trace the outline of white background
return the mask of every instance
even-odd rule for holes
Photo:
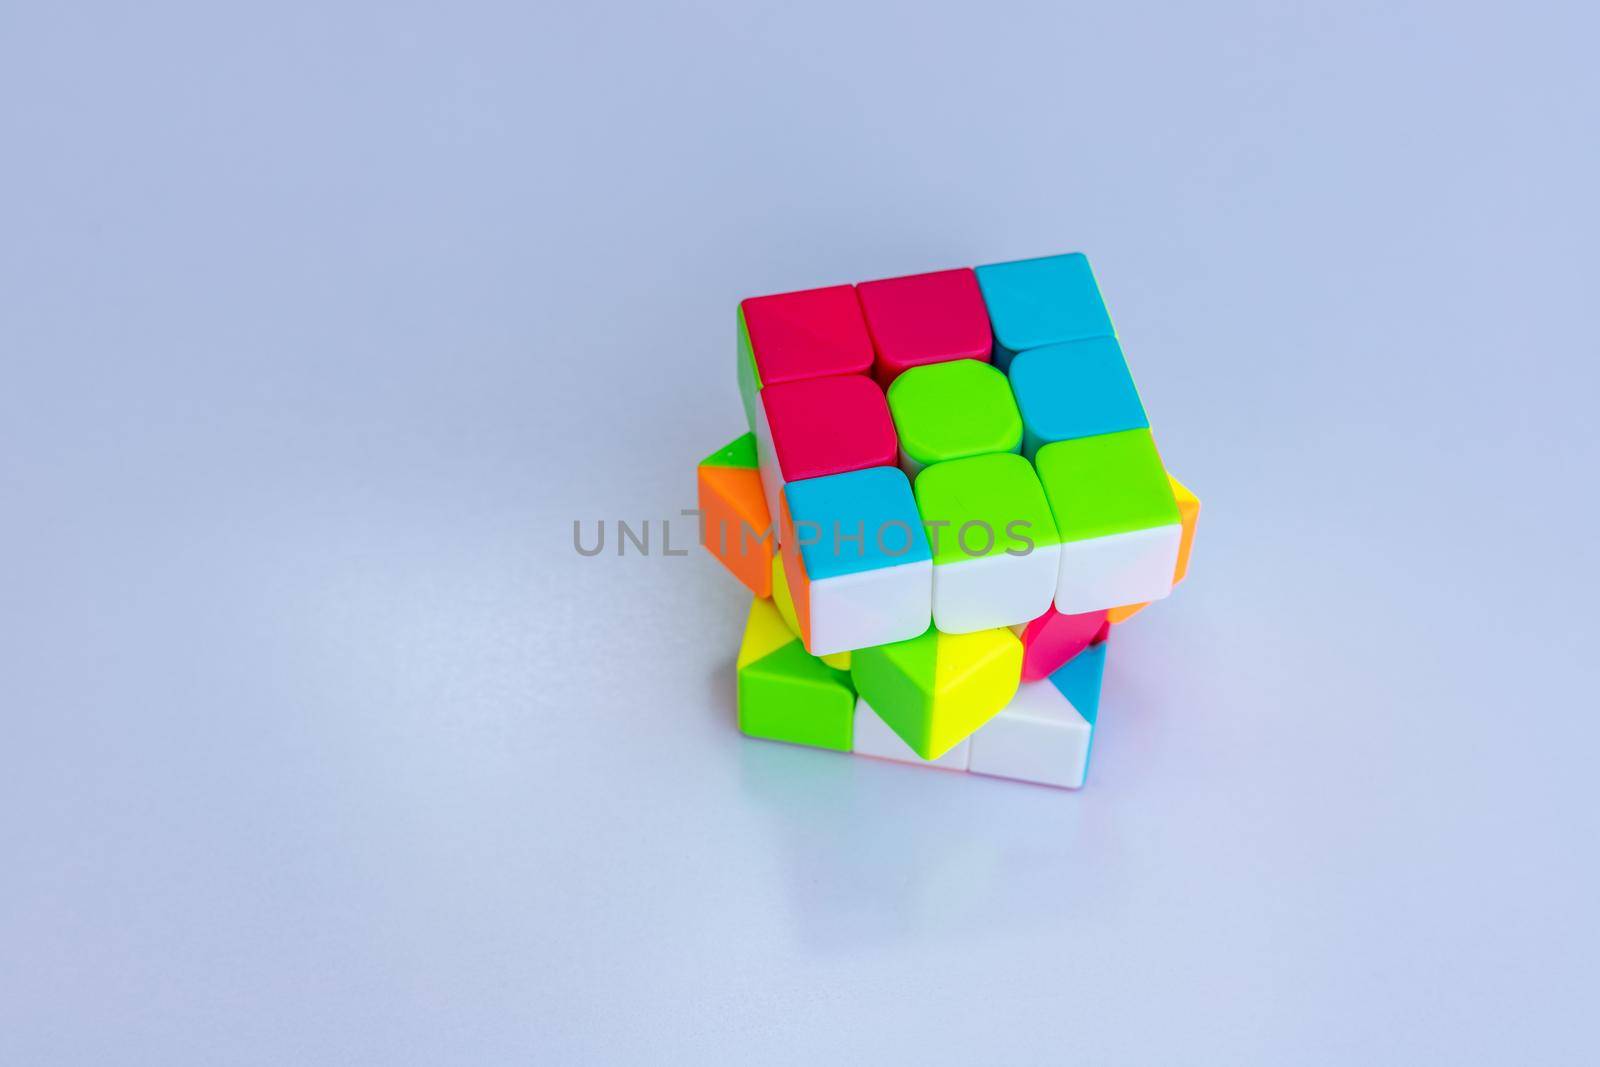
[[[550,6],[473,3],[30,5],[0,12],[0,1061],[11,1064],[749,1062],[1592,1063],[1596,938],[1595,468],[1597,179],[1593,16],[1584,6],[1148,4]],[[660,519],[694,503],[693,465],[739,429],[732,319],[740,296],[1074,249],[1092,256],[1168,464],[1205,502],[1189,581],[1115,636],[1089,788],[1071,794],[742,740],[734,730],[732,660],[746,606],[740,587],[706,556],[580,559],[573,519]]]

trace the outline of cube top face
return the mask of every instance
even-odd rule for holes
[[[703,459],[699,465],[703,467],[745,469],[752,470],[757,469],[757,454],[754,434],[747,432]]]
[[[1081,252],[981,266],[975,271],[988,311],[997,344],[1010,352],[1081,339],[1115,335],[1087,258]]]
[[[1032,466],[1020,456],[1010,453],[996,453],[935,464],[919,474],[914,490],[918,510],[925,524],[941,524],[933,559],[936,566],[1006,554],[1025,555],[1038,548],[1060,543],[1049,501]]]
[[[898,468],[885,466],[788,483],[783,491],[786,524],[794,527],[796,548],[809,581],[815,582],[887,567],[929,561],[932,557],[908,479]]]
[[[759,401],[763,406],[779,471],[785,482],[820,477],[876,466],[893,465],[898,457],[898,441],[884,395],[871,379],[861,376],[838,376],[771,385],[761,391]]]
[[[1148,420],[1118,341],[1107,337],[1046,346],[1018,353],[1010,365],[1009,376],[1027,433],[1026,451],[1033,453],[1044,443],[1148,427]]]
[[[1062,543],[1180,523],[1180,514],[1162,462],[1147,428],[1045,444],[1036,455],[1037,473],[1050,507]]]
[[[856,289],[875,352],[874,375],[885,389],[908,368],[959,359],[989,360],[992,346],[991,329],[986,307],[973,270],[965,268],[861,283]]]
[[[745,299],[741,304],[741,324],[748,341],[757,388],[824,376],[869,373],[875,352],[853,286],[844,285]]]
[[[887,399],[902,453],[921,466],[988,453],[1017,452],[1022,442],[1023,422],[1007,376],[985,362],[961,359],[908,369],[888,388]]]

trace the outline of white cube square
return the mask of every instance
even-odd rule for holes
[[[918,637],[928,629],[931,617],[933,559],[906,476],[895,467],[883,466],[788,482],[780,495],[779,514],[784,568],[802,639],[811,655],[821,656]]]
[[[965,739],[937,759],[929,761],[919,757],[910,748],[870,707],[864,699],[858,698],[854,717],[852,751],[857,754],[918,765],[960,771],[967,771],[970,738]]]
[[[968,770],[975,773],[1073,789],[1084,785],[1092,748],[1106,645],[1102,643],[1086,650],[1048,678],[1034,682],[1023,682],[1011,702],[969,738]]]
[[[817,657],[917,637],[928,629],[930,618],[930,593],[934,567],[928,559],[898,565],[881,567],[809,582],[810,616],[806,637],[808,650]]]
[[[1170,595],[1182,536],[1181,523],[1061,543],[1054,609],[1065,614],[1078,614],[1162,599]]]
[[[1059,579],[1060,545],[1037,545],[1026,555],[999,554],[935,564],[933,571],[932,614],[936,627],[945,633],[959,634],[1023,624],[1046,613],[1056,595]]]

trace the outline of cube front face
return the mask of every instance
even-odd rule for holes
[[[932,557],[906,477],[895,467],[878,467],[787,484],[780,500],[781,542],[786,574],[806,648],[814,654],[825,655],[902,640],[922,633],[931,619]]]
[[[991,321],[995,342],[992,360],[1006,370],[1017,352],[1043,346],[1115,334],[1087,257],[1077,253],[986,265],[975,270]]]
[[[935,626],[946,633],[964,633],[1027,622],[1049,608],[1059,575],[1059,541],[1050,507],[1031,465],[1017,454],[998,453],[935,464],[921,473],[913,490],[924,522],[935,532],[933,610]]]
[[[842,376],[771,385],[762,390],[757,405],[757,451],[763,482],[770,495],[769,507],[776,512],[778,492],[789,482],[895,464],[898,457],[897,439],[885,396],[870,379],[862,376]]]
[[[856,289],[875,351],[874,378],[886,389],[909,368],[962,359],[989,361],[992,337],[987,311],[973,270],[967,268],[860,283]]]
[[[1106,337],[1048,346],[1019,353],[1010,366],[1010,378],[1024,426],[1023,453],[1032,458],[1042,444],[1148,427],[1147,417],[1117,339]]]
[[[771,522],[756,462],[754,436],[747,433],[706,458],[697,469],[698,499],[705,547],[757,597],[768,596],[775,538],[767,535]]]
[[[924,468],[932,464],[991,453],[1019,451],[1023,437],[1023,422],[1006,376],[988,364],[968,359],[909,369],[888,388],[887,399],[899,441],[899,462],[908,475],[914,477]]]

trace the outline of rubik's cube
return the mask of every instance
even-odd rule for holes
[[[1088,260],[1077,253],[746,299],[738,309],[737,380],[748,431],[698,465],[703,544],[754,594],[737,657],[738,723],[747,736],[1070,788],[1083,785],[1099,711],[1101,682],[1111,628],[1170,592],[1186,573],[1200,502],[1167,472]]]

